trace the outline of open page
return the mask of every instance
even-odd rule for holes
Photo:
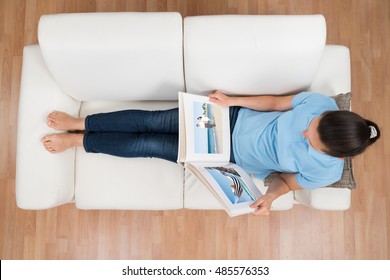
[[[253,202],[262,196],[261,192],[253,182],[249,176],[242,168],[235,164],[231,163],[223,165],[219,165],[218,163],[196,163],[192,164],[187,164],[187,166],[215,196],[222,204],[227,212],[231,217],[254,212],[254,209],[249,207]]]
[[[222,107],[210,102],[208,96],[197,95],[179,92],[179,99],[180,130],[179,143],[179,162],[204,162],[211,161],[228,163],[230,158],[230,130],[229,111],[228,107]]]

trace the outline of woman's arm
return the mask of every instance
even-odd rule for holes
[[[224,106],[239,106],[259,111],[286,111],[292,109],[291,104],[294,95],[284,96],[271,96],[267,95],[253,96],[244,96],[246,97],[238,96],[228,96],[217,90],[209,95],[210,101],[219,105]]]
[[[273,201],[277,198],[284,194],[288,193],[289,191],[302,189],[296,182],[296,174],[282,173],[282,174],[273,179],[271,184],[268,188],[267,193],[259,199],[254,202],[250,207],[256,209],[254,215],[269,215],[270,209]]]

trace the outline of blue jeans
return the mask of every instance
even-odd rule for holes
[[[102,153],[115,156],[131,158],[134,157],[148,157],[159,158],[174,162],[177,162],[178,150],[178,128],[179,130],[178,108],[169,110],[161,111],[126,110],[109,113],[95,114],[86,117],[85,123],[86,131],[83,142],[85,151],[92,153]]]
[[[134,157],[146,157],[159,158],[174,162],[177,162],[178,152],[178,147],[179,119],[178,108],[160,111],[128,110],[107,113],[95,114],[86,117],[85,123],[86,131],[83,142],[85,151],[91,153],[102,153],[115,156],[131,158]],[[240,107],[230,107],[230,124],[231,132],[233,131]],[[230,161],[235,162],[232,149]]]

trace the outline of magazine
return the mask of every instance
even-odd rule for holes
[[[253,182],[248,174],[239,166],[229,162],[230,156],[230,131],[229,108],[217,105],[210,102],[208,96],[197,95],[183,92],[179,92],[179,150],[178,161],[188,169],[208,188],[221,203],[228,214],[232,217],[254,212],[254,209],[249,207],[253,202],[262,196],[261,192]]]

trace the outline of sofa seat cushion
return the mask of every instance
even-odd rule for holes
[[[147,210],[164,210],[179,209],[183,207],[182,168],[177,164],[158,159],[138,159],[116,158],[108,155],[96,154],[88,154],[83,151],[79,150],[76,156],[76,179],[75,183],[76,195],[76,206],[80,209],[116,209]]]
[[[107,155],[87,153],[81,148],[77,148],[75,168],[76,168],[75,187],[76,207],[82,209],[120,209],[143,210],[164,210],[179,209],[183,207],[183,169],[177,164],[159,159],[138,158],[132,159],[115,157]],[[177,106],[176,102],[83,102],[81,109],[81,116],[97,113],[128,109],[143,109],[152,110],[173,108]]]

